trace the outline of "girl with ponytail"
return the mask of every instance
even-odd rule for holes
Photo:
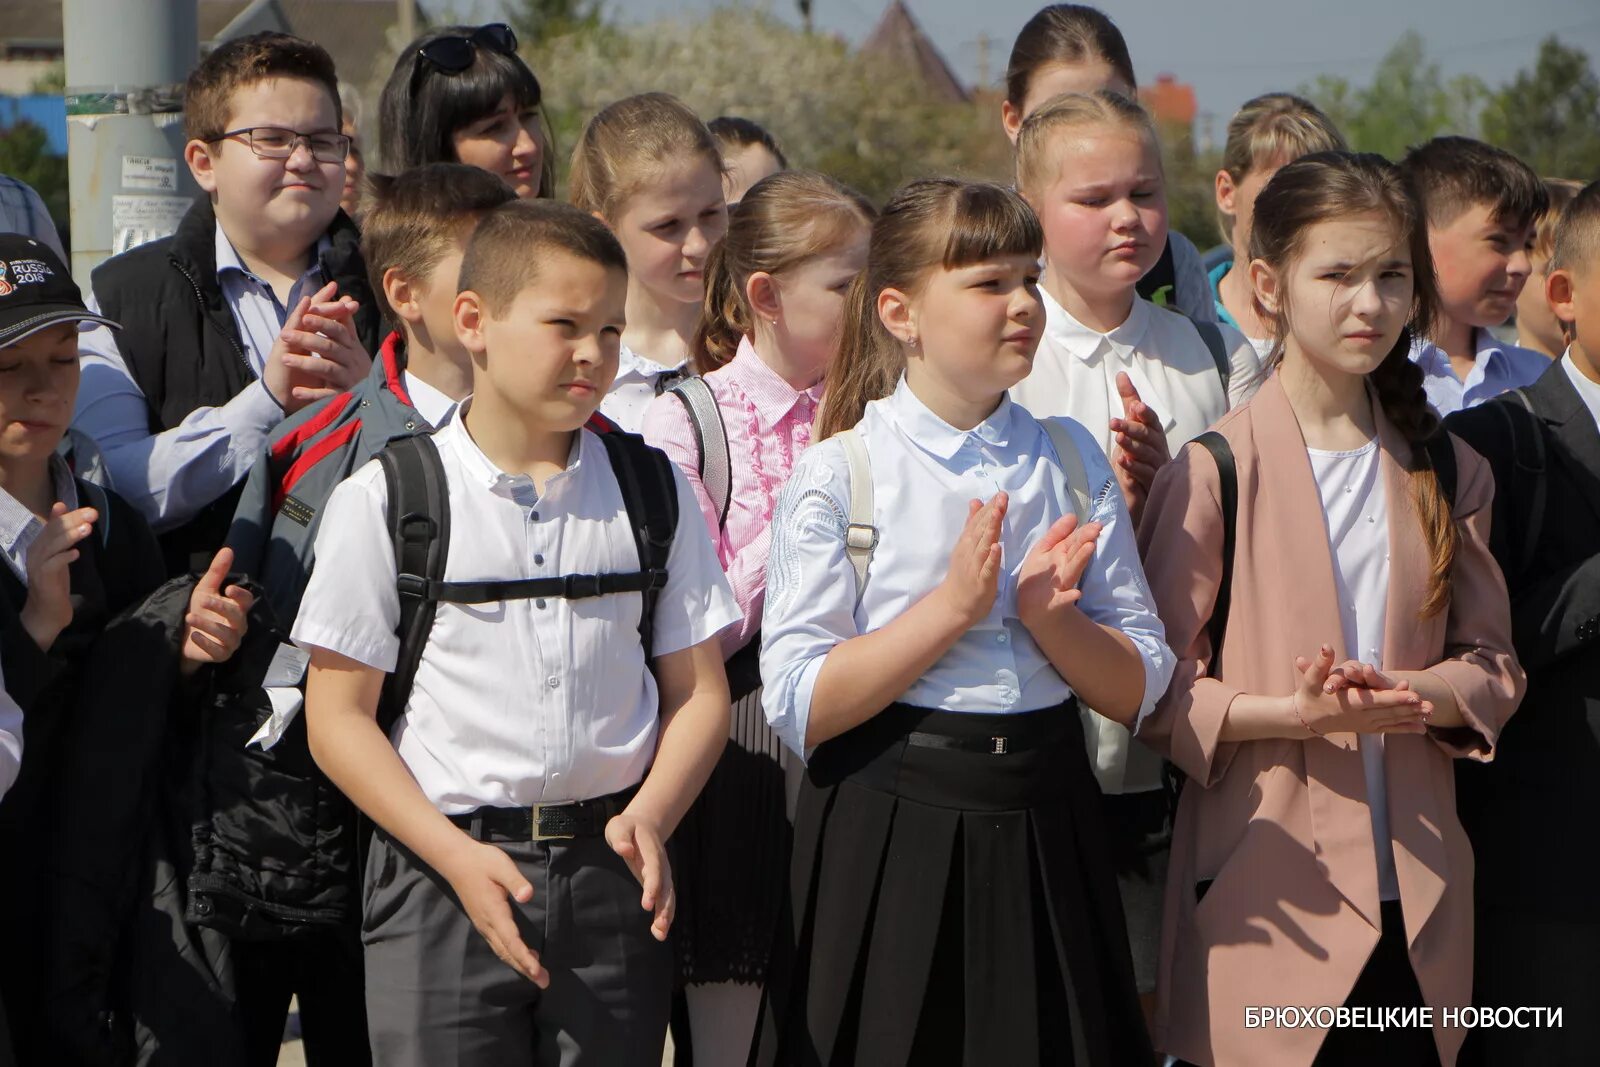
[[[840,350],[830,370],[819,442],[800,458],[774,517],[761,661],[767,719],[807,768],[799,794],[788,904],[770,970],[753,1063],[1092,1065],[1153,1063],[1076,701],[1130,726],[1153,707],[1170,674],[1171,656],[1149,602],[1123,497],[1093,433],[1068,419],[1038,421],[1007,394],[1028,372],[1045,323],[1037,286],[1042,237],[1038,220],[1017,193],[992,184],[920,180],[897,192],[873,227],[866,268],[851,287]]]
[[[1453,758],[1491,759],[1500,728],[1517,706],[1525,680],[1512,652],[1507,591],[1487,546],[1493,476],[1478,454],[1440,430],[1408,354],[1411,334],[1426,334],[1436,303],[1425,218],[1397,168],[1376,155],[1310,154],[1278,171],[1256,201],[1248,267],[1257,314],[1275,333],[1262,388],[1157,474],[1139,532],[1146,571],[1179,663],[1171,688],[1138,733],[1188,774],[1176,820],[1158,987],[1156,1046],[1188,1063],[1454,1064],[1465,1031],[1445,1025],[1444,1008],[1472,1003],[1472,851],[1455,813]],[[1433,1027],[1248,1027],[1249,1007],[1273,1004],[1345,1006],[1373,1013],[1432,1011]]]
[[[697,377],[654,399],[644,413],[643,435],[678,464],[693,490],[744,618],[721,634],[733,704],[730,744],[700,797],[674,835],[678,913],[673,932],[688,1013],[675,1012],[674,1044],[691,1046],[696,1067],[742,1064],[749,1049],[789,859],[784,749],[763,719],[758,658],[771,524],[776,495],[809,442],[826,369],[837,347],[845,293],[863,266],[874,208],[861,196],[819,173],[787,170],[752,186],[730,214],[728,232],[709,254],[703,308],[691,348]]]

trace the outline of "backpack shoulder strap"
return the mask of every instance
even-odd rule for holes
[[[1055,418],[1047,418],[1040,421],[1055,451],[1060,465],[1063,469],[1074,511],[1080,525],[1087,523],[1092,512],[1092,503],[1086,470],[1081,453],[1073,441],[1065,422]]]
[[[1452,435],[1441,427],[1423,443],[1423,448],[1431,467],[1434,471],[1447,504],[1453,512],[1455,506],[1458,475],[1455,452]]]
[[[444,469],[433,440],[426,434],[392,440],[377,456],[385,478],[388,523],[395,556],[400,612],[397,634],[401,642],[395,668],[386,681],[379,709],[378,722],[387,735],[404,710],[436,615],[438,601],[423,592],[429,582],[443,581],[449,549],[450,521]]]
[[[1238,498],[1238,481],[1236,464],[1230,444],[1222,434],[1208,430],[1193,440],[1209,452],[1217,466],[1220,485],[1220,503],[1223,515],[1224,531],[1222,567],[1220,581],[1208,627],[1211,649],[1211,658],[1208,674],[1216,678],[1220,668],[1222,644],[1226,631],[1230,609],[1236,538]]]
[[[1230,397],[1229,391],[1232,371],[1231,360],[1220,326],[1216,323],[1197,320],[1191,321],[1211,355],[1221,381],[1225,399]]]
[[[878,542],[879,534],[877,527],[873,524],[875,504],[869,455],[858,432],[852,428],[841,432],[837,435],[844,449],[850,475],[849,521],[846,530],[846,552],[856,576],[857,591],[856,604],[860,604],[866,586],[871,559]]]
[[[726,428],[720,409],[709,385],[702,376],[691,376],[680,381],[668,390],[684,405],[689,416],[699,451],[699,472],[703,485],[716,508],[719,529],[725,528],[731,497],[731,459]]]
[[[604,446],[620,488],[639,558],[640,571],[652,578],[644,589],[638,630],[647,661],[654,659],[653,630],[655,609],[667,575],[668,560],[679,516],[679,501],[670,461],[664,453],[648,444],[638,435],[618,431],[596,434]]]

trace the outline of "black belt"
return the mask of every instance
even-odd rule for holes
[[[601,836],[609,820],[624,810],[638,790],[638,785],[622,791],[587,801],[558,804],[545,804],[519,808],[481,807],[471,812],[449,816],[451,821],[475,839],[482,841],[537,841],[557,839],[571,839]]]
[[[1064,731],[1047,736],[1015,737],[1000,733],[988,736],[957,737],[943,734],[915,731],[905,734],[905,741],[909,746],[992,755],[1005,755],[1053,747],[1059,744],[1066,735]],[[996,726],[1003,729],[1005,715],[995,715]],[[1079,721],[1075,714],[1070,716],[1070,723],[1075,726]]]

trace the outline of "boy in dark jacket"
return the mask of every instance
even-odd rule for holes
[[[23,711],[27,748],[16,781],[0,803],[0,855],[20,859],[0,873],[0,989],[20,1064],[57,1062],[40,1031],[42,978],[56,962],[49,958],[50,896],[40,862],[62,847],[54,831],[61,764],[72,748],[104,740],[78,734],[73,710],[92,648],[111,618],[144,599],[163,582],[163,570],[154,539],[142,518],[117,495],[77,478],[57,449],[66,433],[79,380],[78,335],[82,325],[116,326],[87,310],[65,266],[50,248],[22,235],[0,234],[0,557],[0,666],[7,690]],[[240,587],[223,588],[232,553],[220,552],[190,596],[177,664],[185,675],[230,657],[241,641],[253,597]],[[137,703],[129,700],[128,716],[139,714]]]
[[[308,1056],[344,1065],[368,1062],[354,846],[354,809],[312,764],[299,715],[305,658],[290,646],[283,649],[268,677],[229,679],[237,693],[218,717],[223,744],[212,746],[210,809],[202,814],[203,843],[190,879],[191,898],[208,902],[206,923],[233,934],[237,1004],[253,1063],[274,1064],[291,996],[297,995]],[[391,329],[367,378],[352,390],[307,407],[277,428],[251,471],[229,537],[239,569],[259,582],[282,627],[292,626],[313,561],[312,549],[322,510],[334,488],[392,440],[441,426],[471,389],[471,363],[452,326],[452,311],[463,252],[479,217],[515,196],[499,178],[475,167],[441,162],[373,181],[375,195],[365,219],[361,245],[378,305]]]
[[[333,60],[318,45],[288,35],[264,33],[229,41],[205,57],[185,87],[186,160],[202,192],[173,236],[129,251],[102,264],[92,275],[95,307],[124,325],[116,340],[101,330],[86,339],[83,387],[74,424],[99,442],[116,486],[160,534],[171,573],[202,569],[224,538],[243,479],[269,432],[288,413],[361,382],[370,368],[379,328],[354,225],[339,207],[350,140],[343,133]]]

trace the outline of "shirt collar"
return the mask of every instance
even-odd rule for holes
[[[675,366],[667,366],[639,355],[625,345],[621,345],[619,353],[618,372],[612,386],[628,381],[651,381],[663,374],[682,374],[687,366],[687,360],[681,361]]]
[[[469,396],[457,406],[454,416],[433,437],[441,450],[448,449],[455,454],[471,484],[507,497],[519,489],[531,490],[532,480],[527,474],[510,474],[500,469],[484,454],[467,429],[466,418],[473,399]],[[547,496],[556,483],[576,474],[579,468],[584,430],[575,433],[565,470],[552,477],[545,488]]]
[[[1009,441],[1014,408],[1008,394],[1003,395],[997,408],[986,419],[971,430],[961,430],[952,426],[930,410],[914,393],[903,375],[894,392],[882,402],[887,413],[909,440],[921,449],[942,460],[949,461],[972,437],[992,447],[1005,447]]]
[[[35,539],[43,526],[42,520],[6,490],[0,487],[0,549],[14,557]],[[57,453],[51,453],[48,462],[55,499],[67,504],[70,509],[77,507],[77,495],[71,471],[65,459]],[[110,521],[102,515],[101,523]]]
[[[215,230],[215,255],[217,266],[217,275],[220,280],[228,271],[237,273],[264,287],[268,284],[247,268],[228,238],[219,221]],[[325,233],[319,240],[302,279],[313,274],[320,275],[322,259],[332,244]]]
[[[1127,319],[1109,332],[1102,333],[1081,323],[1041,287],[1039,292],[1046,311],[1046,334],[1083,362],[1090,363],[1108,347],[1120,360],[1127,361],[1142,341],[1149,327],[1152,304],[1136,296]]]
[[[749,399],[756,413],[758,429],[763,433],[770,432],[806,397],[813,410],[821,396],[823,383],[819,382],[806,390],[798,391],[759,356],[749,338],[742,338],[734,358],[722,371]]]
[[[404,386],[414,408],[431,427],[438,429],[447,423],[458,405],[456,401],[413,373],[405,370],[402,374]]]
[[[1430,375],[1455,377],[1455,372],[1444,349],[1434,341],[1418,338],[1413,341],[1412,349],[1413,359]],[[1493,366],[1508,359],[1503,346],[1489,329],[1474,328],[1474,338],[1475,366],[1480,369],[1480,376],[1487,376]]]
[[[1567,375],[1579,397],[1599,426],[1600,424],[1600,384],[1591,380],[1573,364],[1569,347],[1562,355],[1561,362]]]

